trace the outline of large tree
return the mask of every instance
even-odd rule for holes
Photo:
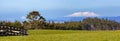
[[[26,18],[27,18],[29,23],[30,23],[31,27],[29,28],[34,29],[36,29],[40,27],[39,24],[41,22],[45,22],[46,21],[44,17],[40,15],[41,14],[37,11],[33,11],[29,13]]]

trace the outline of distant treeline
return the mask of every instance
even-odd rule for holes
[[[79,21],[75,22],[75,21],[60,23],[55,23],[54,21],[46,22],[45,18],[38,13],[40,12],[34,11],[33,11],[29,13],[26,18],[27,18],[27,20],[22,22],[22,23],[18,21],[13,22],[5,21],[1,21],[0,24],[8,26],[20,27],[24,27],[23,28],[32,30],[39,29],[47,29],[62,30],[120,30],[120,23],[113,21],[105,19],[101,19],[96,17],[92,18],[88,17],[82,20],[83,21]]]
[[[70,21],[72,22],[57,23],[52,22],[54,23],[47,23],[48,25],[46,26],[48,27],[43,29],[54,29],[67,30],[119,30],[120,28],[120,23],[113,21],[112,21],[105,19],[100,19],[96,17],[94,18],[86,18],[82,21],[76,22],[72,21],[74,22]]]

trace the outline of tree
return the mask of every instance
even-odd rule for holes
[[[30,23],[26,21],[23,21],[23,27],[26,29],[30,29]]]
[[[26,18],[30,21],[36,21],[34,20],[41,21],[46,21],[44,17],[39,14],[39,12],[35,11],[33,11],[29,13]]]
[[[18,21],[16,21],[12,24],[15,24],[13,26],[17,27],[21,27],[23,25]]]
[[[30,23],[31,27],[29,28],[33,29],[37,29],[39,26],[37,25],[41,22],[45,22],[46,21],[44,17],[40,15],[38,11],[33,11],[29,13],[26,18],[27,18],[29,23]]]

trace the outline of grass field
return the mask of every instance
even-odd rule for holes
[[[31,30],[30,29],[29,34],[28,36],[0,36],[0,41],[120,41],[120,31],[82,31],[76,30],[78,31],[70,30]]]

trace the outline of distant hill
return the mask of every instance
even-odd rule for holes
[[[61,22],[68,21],[66,22],[73,21],[81,21],[85,18],[87,17],[58,17],[60,18],[56,17],[58,18],[48,18],[45,20],[50,21]],[[6,20],[4,21],[8,20],[6,21],[13,21],[17,20],[21,22],[23,21],[25,21],[19,18],[0,18],[0,21]],[[114,21],[120,22],[120,16],[116,16],[118,17],[97,17],[99,18],[103,18],[108,19]]]
[[[68,21],[66,22],[73,21],[81,21],[86,17],[60,17],[62,18],[57,18],[47,19],[47,21],[51,21],[60,22]],[[99,17],[97,18],[102,18],[114,21],[119,22],[120,22],[120,16],[116,17]]]

